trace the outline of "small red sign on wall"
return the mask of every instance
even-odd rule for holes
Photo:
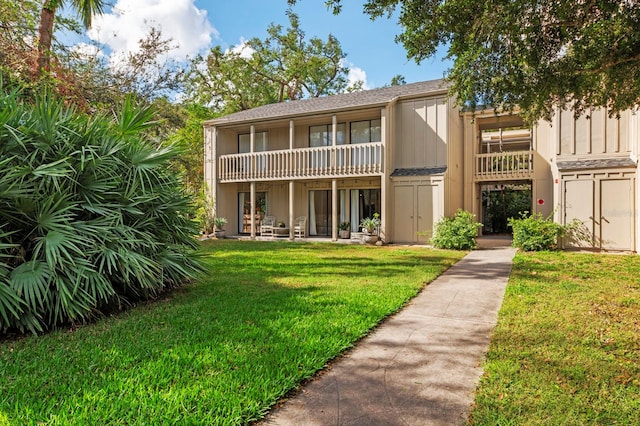
[[[538,199],[537,202],[538,205],[544,205],[545,202],[544,199]]]

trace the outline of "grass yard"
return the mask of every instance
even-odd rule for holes
[[[485,369],[476,397],[476,406],[472,414],[470,425],[640,425],[640,256],[633,256],[560,253],[517,254],[496,330],[492,340]]]
[[[350,346],[386,316],[396,311],[430,281],[462,257],[462,253],[421,248],[383,247],[277,242],[211,241],[203,244],[211,273],[197,284],[176,290],[160,300],[73,330],[60,330],[44,336],[0,341],[0,425],[95,425],[192,424],[241,425],[262,417],[269,407],[300,382],[325,366],[328,361]]]

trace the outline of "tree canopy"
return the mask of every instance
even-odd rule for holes
[[[188,96],[196,101],[227,113],[234,112],[272,103],[326,95],[344,92],[348,85],[347,78],[349,70],[344,65],[345,55],[338,40],[331,35],[324,41],[316,36],[306,40],[297,15],[289,10],[287,14],[291,26],[285,30],[281,25],[272,24],[267,28],[268,35],[264,40],[256,38],[247,41],[245,45],[224,51],[220,46],[213,47],[206,56],[199,56],[192,62],[186,85]]]
[[[452,83],[451,90],[459,105],[474,108],[484,105],[506,110],[520,108],[527,120],[550,118],[555,107],[573,107],[577,115],[593,107],[607,107],[613,113],[640,105],[640,2],[636,0],[520,0],[365,0],[364,11],[373,18],[397,16],[403,31],[396,37],[405,47],[408,57],[419,62],[435,54],[439,47],[448,46],[447,57],[455,61],[446,76]],[[326,0],[326,4],[339,14],[342,0]]]
[[[65,4],[65,0],[44,0],[41,11],[38,28],[38,54],[36,64],[36,73],[45,70],[49,71],[51,51],[51,47],[53,36],[56,11]],[[93,15],[102,13],[106,2],[102,0],[70,0],[70,4],[77,12],[80,16],[85,29],[91,27]]]

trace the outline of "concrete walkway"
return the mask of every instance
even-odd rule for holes
[[[333,363],[329,369],[303,387],[290,399],[267,416],[259,425],[338,425],[464,425],[473,401],[473,394],[482,371],[481,367],[497,317],[510,271],[515,249],[505,246],[510,240],[485,240],[480,245],[482,249],[472,252],[429,285],[400,312],[386,321],[345,356]]]

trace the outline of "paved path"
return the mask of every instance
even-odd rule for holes
[[[352,425],[463,425],[467,418],[475,389],[482,371],[481,367],[497,317],[510,271],[515,249],[491,243],[488,248],[472,252],[429,285],[400,312],[389,319],[363,340],[347,355],[332,364],[331,368],[303,387],[297,394],[262,420],[261,425],[341,426]]]

